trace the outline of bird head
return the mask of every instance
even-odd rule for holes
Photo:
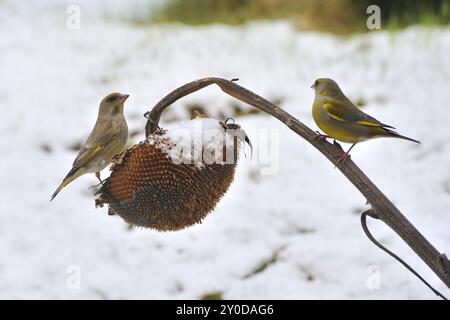
[[[318,78],[318,80],[317,78],[312,86],[311,86],[315,91],[316,96],[325,95],[330,95],[330,96],[343,94],[342,93],[342,92],[338,85],[334,80],[327,78]]]
[[[107,95],[102,101],[101,100],[99,113],[103,115],[115,115],[123,112],[124,101],[125,102],[129,96],[128,94],[114,93]]]

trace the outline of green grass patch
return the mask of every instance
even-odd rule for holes
[[[210,292],[205,294],[200,297],[200,300],[222,300],[223,298],[223,292],[221,291],[213,291],[215,292]]]
[[[396,30],[413,24],[432,25],[445,25],[450,23],[450,0],[430,0],[416,1],[398,0],[394,1],[380,0],[361,0],[357,1],[345,0],[170,0],[147,20],[139,23],[169,23],[174,22],[192,25],[206,25],[216,23],[220,23],[232,25],[238,25],[257,20],[287,20],[300,30],[316,30],[342,34],[368,31],[366,24],[367,15],[366,10],[369,5],[376,4],[381,8],[382,29]]]

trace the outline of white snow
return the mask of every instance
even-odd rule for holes
[[[84,141],[95,121],[100,100],[109,93],[116,91],[131,94],[124,107],[134,143],[143,140],[145,121],[142,115],[168,93],[184,83],[207,76],[240,79],[238,83],[266,98],[279,101],[279,105],[316,130],[310,112],[314,94],[309,87],[318,76],[334,78],[351,100],[365,100],[364,110],[381,121],[395,126],[400,133],[421,140],[421,145],[398,140],[382,139],[366,142],[353,148],[352,158],[398,207],[441,252],[450,253],[450,130],[448,124],[450,113],[450,28],[412,28],[396,33],[383,31],[345,38],[311,32],[298,32],[285,23],[257,23],[236,27],[221,26],[189,27],[179,25],[137,26],[128,20],[148,5],[143,1],[100,1],[93,7],[90,1],[81,1],[81,30],[67,30],[67,1],[47,1],[32,2],[0,1],[0,154],[0,298],[80,299],[151,298],[199,298],[205,294],[220,290],[224,298],[349,299],[432,299],[437,297],[398,263],[370,243],[359,225],[359,213],[367,208],[363,197],[322,155],[277,120],[263,115],[235,118],[252,140],[255,152],[252,162],[241,156],[234,184],[215,210],[199,225],[176,233],[163,233],[137,228],[129,229],[121,218],[107,216],[107,208],[95,209],[91,186],[98,182],[93,175],[84,176],[71,183],[50,204],[49,197],[68,171],[76,154],[75,145]],[[188,120],[187,106],[201,104],[213,119],[232,116],[233,105],[249,108],[212,86],[186,97],[169,108],[162,119]],[[449,292],[421,260],[388,228],[379,222],[370,221],[370,226],[377,238],[411,264],[431,283],[448,296]],[[274,151],[268,157],[275,170],[263,175],[261,161],[268,146]],[[375,268],[381,270],[381,289],[369,290],[373,276],[366,272]],[[255,273],[266,262],[272,260],[262,271]],[[104,15],[105,10],[118,13]],[[79,270],[80,288],[76,279]]]
[[[194,164],[199,169],[203,168],[205,164],[219,163],[224,165],[223,156],[223,147],[233,151],[234,141],[234,134],[238,134],[241,130],[225,130],[219,120],[210,118],[197,117],[191,120],[181,122],[174,126],[170,126],[162,135],[153,135],[148,138],[151,142],[155,143],[155,146],[160,149],[170,157],[171,161],[176,164]],[[235,164],[235,160],[232,157],[225,160]],[[244,139],[238,137],[238,143]]]

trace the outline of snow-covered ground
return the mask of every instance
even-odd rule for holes
[[[353,149],[352,158],[440,251],[450,253],[450,129],[448,125],[450,93],[450,29],[411,28],[397,33],[377,32],[350,38],[342,38],[316,33],[297,32],[286,23],[258,23],[237,27],[220,26],[188,27],[179,25],[141,26],[130,23],[128,17],[147,8],[145,1],[116,1],[114,14],[102,14],[108,6],[104,0],[93,6],[90,1],[78,1],[81,11],[81,29],[69,30],[66,26],[68,2],[44,1],[34,5],[25,2],[1,1],[0,6],[0,197],[0,298],[114,299],[119,298],[200,298],[207,294],[220,292],[222,298],[351,299],[427,299],[436,297],[399,264],[369,242],[359,225],[359,213],[366,208],[364,198],[323,156],[275,119],[262,115],[236,118],[252,139],[256,156],[266,144],[265,134],[273,132],[271,165],[279,169],[269,174],[261,174],[262,165],[242,157],[234,183],[215,211],[200,225],[174,233],[160,233],[152,230],[129,228],[120,218],[107,216],[107,208],[95,209],[90,186],[97,183],[93,175],[83,176],[65,188],[51,204],[50,196],[68,170],[76,154],[76,146],[85,139],[96,119],[99,101],[110,92],[118,91],[132,95],[125,104],[133,143],[143,139],[145,119],[141,116],[166,94],[184,83],[207,76],[238,78],[240,84],[273,101],[315,129],[310,112],[314,92],[309,87],[318,76],[334,78],[352,100],[364,102],[364,110],[382,121],[395,126],[401,133],[422,140],[421,145],[398,140],[382,139],[362,144]],[[186,97],[168,110],[165,119],[185,120],[188,116],[186,106],[200,104],[214,117],[233,116],[233,105],[243,106],[213,86]],[[380,223],[371,221],[370,225],[377,237],[411,264],[434,285],[448,295],[448,290],[392,231]],[[381,288],[373,291],[372,280],[381,274]]]

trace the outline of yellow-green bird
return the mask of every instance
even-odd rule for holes
[[[87,173],[95,173],[97,178],[102,182],[100,178],[100,171],[110,164],[114,156],[122,152],[126,145],[128,137],[128,129],[125,117],[123,112],[125,100],[130,96],[126,94],[112,93],[107,96],[101,101],[98,115],[96,123],[90,134],[73,163],[72,168],[63,180],[63,181],[53,194],[50,201],[67,185],[75,179]]]
[[[317,125],[326,135],[319,134],[319,137],[325,138],[329,137],[343,142],[352,144],[348,151],[339,158],[336,165],[348,158],[350,151],[357,143],[371,139],[385,137],[398,138],[411,141],[416,143],[420,143],[419,141],[399,134],[393,131],[394,127],[383,123],[363,112],[352,103],[343,93],[335,81],[327,78],[318,78],[311,87],[315,90],[315,98],[312,109],[313,118]]]

